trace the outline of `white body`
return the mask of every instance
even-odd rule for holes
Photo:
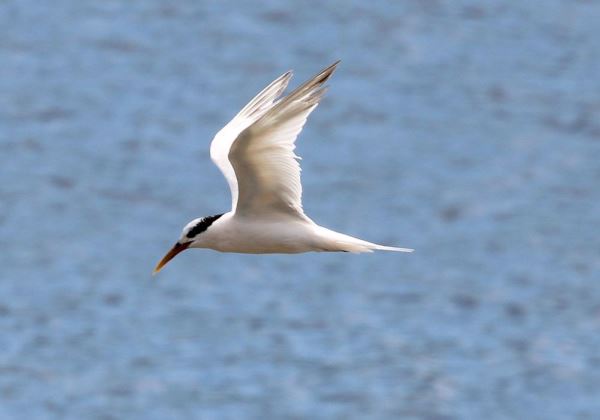
[[[330,77],[338,63],[334,63],[285,97],[281,97],[291,77],[290,71],[275,80],[245,106],[215,137],[211,144],[210,154],[212,159],[224,175],[230,187],[232,199],[232,210],[221,216],[214,216],[194,220],[185,227],[177,244],[157,267],[157,271],[171,258],[187,247],[208,248],[224,252],[251,253],[298,253],[316,251],[370,252],[374,250],[382,250],[410,252],[410,249],[381,246],[326,229],[317,225],[303,213],[301,198],[300,166],[294,153],[296,139],[310,113],[316,108],[326,89],[324,84]]]
[[[384,250],[395,250],[400,251],[405,249],[385,247],[371,243],[321,227],[307,218],[282,218],[278,220],[249,218],[236,216],[234,212],[228,212],[216,221],[192,243],[190,247],[201,248],[208,248],[223,252],[262,254],[269,253],[298,253],[318,251],[370,252],[377,249]]]

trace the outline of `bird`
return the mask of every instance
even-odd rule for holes
[[[413,252],[413,249],[379,245],[328,229],[317,224],[305,214],[303,209],[299,157],[294,153],[296,140],[311,113],[315,110],[328,88],[326,84],[340,63],[339,59],[286,96],[282,96],[292,76],[291,70],[281,75],[259,93],[227,124],[216,134],[210,145],[210,157],[225,177],[231,192],[231,210],[225,213],[195,219],[185,225],[177,242],[156,265],[153,274],[158,273],[167,263],[184,250],[192,248],[205,248],[223,252],[258,254],[280,253],[289,254],[309,252],[344,252],[359,253],[377,251]]]

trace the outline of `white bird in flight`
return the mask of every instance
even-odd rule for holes
[[[253,99],[223,128],[215,135],[210,148],[211,158],[226,178],[231,191],[232,207],[228,213],[194,219],[184,227],[178,241],[159,262],[154,270],[154,275],[179,253],[189,248],[207,248],[223,252],[262,254],[267,253],[301,253],[313,251],[322,252],[370,252],[374,250],[412,252],[412,249],[379,245],[330,230],[316,224],[303,211],[301,197],[300,165],[294,152],[296,139],[310,114],[318,105],[327,88],[325,84],[336,69],[337,61],[286,96],[281,97],[292,76],[292,72],[288,71],[272,82]]]

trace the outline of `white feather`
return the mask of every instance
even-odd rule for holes
[[[283,92],[287,86],[292,76],[292,72],[288,71],[275,80],[257,95],[224,127],[215,135],[210,147],[210,154],[211,158],[215,164],[221,171],[225,177],[230,187],[232,199],[232,212],[236,208],[238,197],[238,184],[235,172],[229,160],[229,153],[232,145],[240,133],[270,109],[275,101]]]

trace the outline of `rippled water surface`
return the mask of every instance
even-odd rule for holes
[[[306,2],[78,1],[0,1],[0,418],[5,419],[555,419],[595,419],[600,411],[600,79],[600,2],[591,0],[487,1]],[[312,116],[297,145],[303,166],[304,200],[307,213],[326,226],[377,242],[417,248],[414,254],[251,256],[192,250],[178,257],[155,279],[151,269],[190,219],[227,210],[230,201],[226,183],[207,155],[211,137],[262,87],[290,67],[296,70],[294,86],[337,58],[343,60],[324,102]]]

